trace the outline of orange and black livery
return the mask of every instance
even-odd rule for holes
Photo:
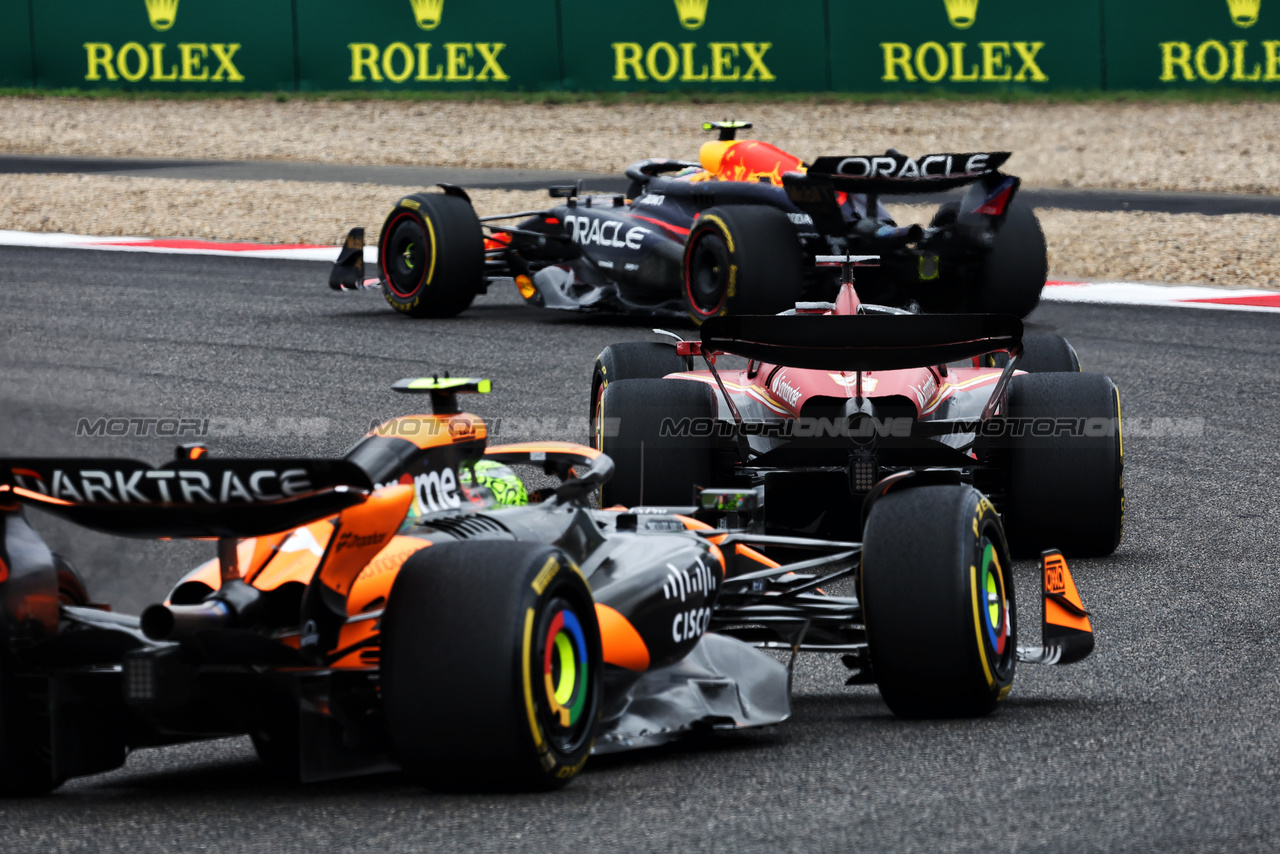
[[[1046,569],[1046,648],[1019,648],[1007,550],[994,509],[966,497],[939,511],[958,519],[955,542],[933,555],[906,553],[890,534],[901,521],[890,494],[868,520],[865,543],[764,535],[755,524],[757,494],[754,490],[707,489],[688,506],[594,508],[592,498],[613,474],[614,462],[600,450],[562,441],[490,446],[484,419],[459,409],[458,395],[488,392],[489,381],[444,377],[401,380],[395,390],[430,395],[432,412],[394,419],[368,433],[342,458],[225,458],[197,446],[183,446],[167,464],[96,458],[0,459],[0,794],[46,793],[67,779],[117,768],[133,750],[222,735],[249,734],[261,758],[302,782],[402,769],[429,787],[553,788],[576,776],[590,755],[657,745],[692,733],[774,725],[790,717],[790,666],[766,651],[839,653],[860,681],[875,681],[896,713],[912,715],[983,714],[1008,692],[1014,661],[1079,658],[1088,623],[1063,562]],[[134,617],[93,602],[68,561],[50,551],[25,516],[31,506],[93,529],[130,537],[207,539],[217,556],[181,577],[163,598]],[[962,625],[957,673],[920,682],[919,666],[937,655],[893,634],[914,619],[895,584],[945,586],[955,594],[935,616]],[[481,465],[532,466],[558,483],[505,505],[475,487]],[[833,586],[850,579],[857,594],[836,595]]]

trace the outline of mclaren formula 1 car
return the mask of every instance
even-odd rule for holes
[[[852,281],[861,271],[854,259],[843,258],[846,281],[834,303],[800,303],[784,315],[714,318],[702,325],[700,341],[611,345],[596,360],[592,383],[593,444],[612,456],[618,471],[603,492],[605,503],[686,504],[701,486],[759,489],[758,520],[768,534],[853,537],[867,496],[881,479],[916,475],[938,481],[971,484],[988,496],[1001,513],[1014,555],[1035,557],[1045,548],[1061,548],[1069,557],[1112,554],[1122,538],[1125,506],[1119,392],[1108,376],[1081,372],[1074,348],[1059,335],[1023,335],[1021,320],[1010,315],[912,315],[890,307],[861,303]],[[728,353],[748,359],[744,369],[716,368],[716,357]]]
[[[1020,179],[1000,173],[1008,152],[927,155],[913,159],[893,150],[878,156],[820,157],[812,165],[762,141],[735,139],[735,132],[749,123],[708,123],[721,137],[702,146],[699,163],[652,158],[627,167],[631,188],[626,196],[580,196],[577,187],[552,187],[550,195],[563,201],[546,210],[477,217],[463,188],[442,184],[443,193],[417,193],[400,199],[386,219],[378,246],[377,277],[365,279],[363,229],[352,230],[331,273],[330,286],[337,290],[380,288],[392,308],[415,317],[447,317],[460,313],[495,280],[513,279],[526,303],[547,308],[690,317],[695,323],[724,314],[773,314],[801,300],[831,300],[839,277],[813,262],[816,257],[849,254],[880,257],[876,273],[862,276],[858,289],[863,300],[932,312],[998,312],[1026,316],[1038,302],[1047,272],[1045,240],[1033,211],[1017,199]],[[878,201],[880,195],[932,193],[968,186],[962,199],[943,204],[928,226],[899,224]]]
[[[457,392],[486,390],[487,381],[425,379],[399,382],[401,390],[430,392],[434,413],[395,419],[367,435],[341,459],[222,459],[189,445],[163,467],[122,459],[3,459],[0,476],[0,792],[46,792],[67,778],[117,767],[132,749],[248,732],[262,758],[304,781],[399,769],[434,787],[554,788],[578,774],[589,755],[662,743],[687,734],[776,724],[789,717],[790,666],[759,648],[841,653],[856,683],[876,683],[894,712],[908,717],[984,715],[1008,694],[1017,661],[1067,664],[1093,650],[1089,621],[1061,554],[1046,554],[1044,644],[1019,648],[1016,603],[1002,528],[991,503],[969,486],[889,482],[867,515],[865,542],[766,536],[740,523],[751,492],[707,490],[698,507],[593,510],[588,499],[614,471],[608,455],[567,442],[487,447],[484,421],[457,410]],[[50,551],[25,517],[33,506],[95,529],[136,537],[194,537],[217,541],[217,559],[195,569],[137,618],[93,604],[70,564]],[[562,481],[541,491],[484,489],[479,468],[531,464]],[[940,533],[926,545],[913,534],[926,524]]]

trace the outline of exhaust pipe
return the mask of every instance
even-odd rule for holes
[[[193,605],[169,605],[157,604],[148,607],[141,615],[141,629],[148,638],[158,641],[186,639],[200,632],[228,627],[234,620],[236,614],[227,603],[217,600],[212,600]]]
[[[145,636],[154,641],[182,641],[201,632],[251,624],[255,608],[261,602],[262,592],[240,580],[225,581],[220,589],[210,594],[204,601],[194,605],[172,605],[156,604],[144,609],[140,619],[140,626]]]

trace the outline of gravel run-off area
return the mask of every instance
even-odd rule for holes
[[[695,157],[704,118],[745,118],[756,122],[752,134],[808,158],[822,154],[875,153],[891,146],[915,155],[935,151],[1012,150],[1008,169],[1032,186],[1280,194],[1280,103],[1100,103],[1077,104],[912,102],[900,105],[808,102],[725,104],[576,103],[333,101],[259,99],[191,101],[0,97],[0,154],[81,155],[245,160],[266,159],[343,163],[553,169],[613,173],[646,156]],[[225,182],[92,176],[7,175],[0,179],[0,228],[49,232],[335,244],[355,224],[376,235],[397,187],[273,182]],[[1280,218],[1254,215],[1220,216],[1072,212],[1047,209],[1039,211],[1050,247],[1051,277],[1211,283],[1231,286],[1280,287],[1280,263],[1273,250]],[[546,205],[544,194],[476,190],[476,208],[483,214]],[[895,208],[898,221],[929,221],[927,209]]]

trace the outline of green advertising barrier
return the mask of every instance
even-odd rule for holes
[[[33,3],[35,69],[37,86],[54,87],[177,90],[259,90],[294,89],[296,82],[293,54],[293,14],[290,0],[38,0]]]
[[[1273,88],[1280,84],[1280,0],[1106,0],[1105,9],[1107,89],[1181,89],[1207,87],[1238,87]]]
[[[591,91],[620,90],[672,90],[729,91],[758,90],[815,91],[829,89],[825,57],[824,0],[633,0],[624,3],[593,0],[561,0],[566,88]]]
[[[1280,0],[1077,0],[1044,4],[1023,0],[637,0],[625,3],[598,0],[175,0],[0,0],[0,87],[237,91],[378,89],[434,91],[495,89],[597,91],[687,90],[694,91],[990,92],[1065,90],[1158,90],[1197,88],[1269,88],[1280,84]]]
[[[34,84],[30,38],[30,0],[0,0],[0,87],[30,87]]]
[[[1100,0],[1076,0],[1064,3],[1028,2],[1024,0],[901,0],[895,4],[829,0],[831,84],[838,91],[987,91],[1067,89],[1078,90],[1099,89],[1102,85]]]
[[[300,88],[309,90],[394,89],[415,90],[535,89],[559,88],[561,77],[556,0],[367,0],[356,5],[348,0],[298,0],[297,21]]]

